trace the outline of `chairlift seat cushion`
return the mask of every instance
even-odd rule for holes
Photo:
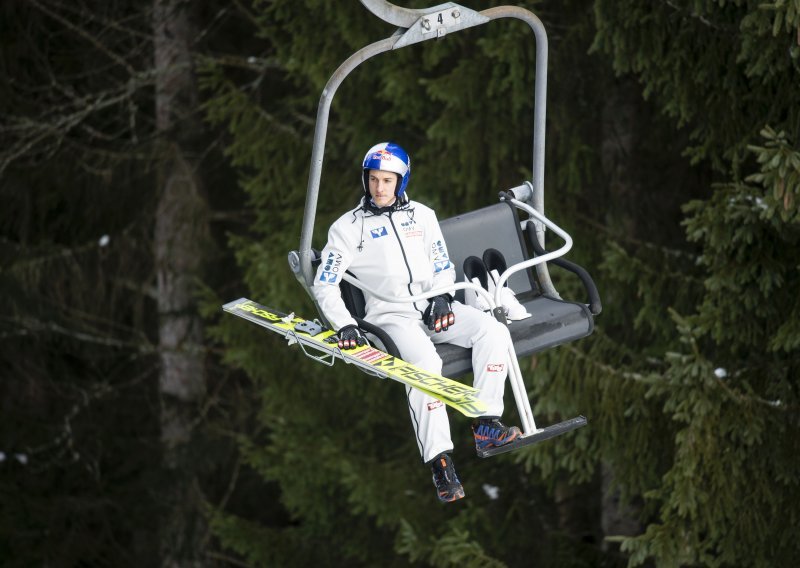
[[[522,320],[509,322],[509,329],[518,357],[529,355],[590,335],[594,328],[593,318],[589,310],[585,305],[561,300],[542,295],[533,297],[518,297],[518,299],[532,317]],[[437,345],[436,349],[443,361],[442,375],[454,378],[472,372],[471,350],[446,343]]]

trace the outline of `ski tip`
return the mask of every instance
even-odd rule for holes
[[[231,311],[238,305],[243,303],[252,302],[247,298],[243,297],[236,300],[225,303],[222,307],[223,311]]]

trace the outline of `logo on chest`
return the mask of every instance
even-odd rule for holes
[[[423,235],[423,231],[418,228],[417,223],[414,219],[408,219],[410,220],[401,223],[401,228],[406,238],[418,237]]]
[[[376,239],[387,235],[388,233],[386,227],[378,227],[380,228],[375,228],[370,230],[370,233],[373,239]]]

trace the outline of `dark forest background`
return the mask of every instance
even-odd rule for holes
[[[592,337],[520,361],[536,416],[544,424],[582,413],[590,426],[532,448],[484,461],[474,457],[467,420],[450,413],[466,500],[441,507],[411,437],[402,389],[341,366],[320,367],[266,332],[222,314],[220,305],[241,296],[312,317],[314,309],[288,268],[286,254],[298,246],[317,103],[328,76],[355,50],[394,32],[354,0],[132,1],[7,0],[0,8],[0,566],[537,566],[791,566],[800,555],[800,146],[800,3],[796,0],[577,0],[520,2],[540,16],[550,36],[545,212],[576,239],[570,257],[593,273],[605,305]],[[330,122],[315,246],[323,245],[327,225],[359,197],[359,161],[370,144],[392,138],[410,151],[415,165],[409,193],[445,217],[489,204],[498,192],[530,179],[534,43],[530,30],[519,22],[501,21],[377,57],[360,67],[336,94]],[[553,269],[555,284],[565,298],[583,298],[578,281]],[[463,1],[478,11],[498,2]]]

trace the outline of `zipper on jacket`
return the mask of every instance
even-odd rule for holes
[[[404,262],[406,266],[409,276],[409,282],[407,285],[409,295],[413,295],[411,288],[411,284],[413,280],[413,276],[405,251],[401,240],[399,234],[393,221],[392,212],[389,212],[388,214],[390,222],[397,240],[398,244],[400,247]],[[416,307],[416,303],[414,301],[412,304],[415,309],[419,312],[422,317],[423,311]]]

